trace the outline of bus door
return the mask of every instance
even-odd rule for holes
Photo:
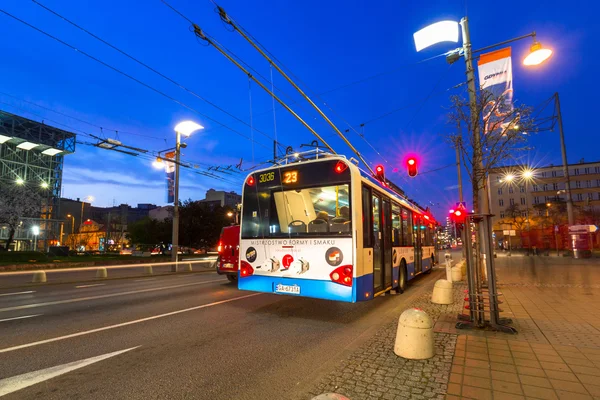
[[[389,289],[392,285],[392,236],[391,205],[389,199],[383,199],[382,218],[382,226],[384,235],[383,242],[383,275],[384,289]]]
[[[421,223],[421,216],[416,216],[414,220],[413,232],[414,234],[414,251],[415,257],[414,261],[415,271],[415,276],[422,271],[422,252],[423,254],[422,246]]]
[[[381,199],[378,195],[372,194],[372,211],[371,215],[372,219],[373,257],[373,271],[374,293],[380,292],[384,289],[383,278],[383,240],[384,236],[382,226],[382,203]]]
[[[392,253],[391,230],[391,210],[389,200],[383,198],[375,194],[372,197],[373,238],[373,262],[374,284],[374,294],[383,291],[392,286]]]

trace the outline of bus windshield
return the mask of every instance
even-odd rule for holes
[[[245,185],[242,211],[242,238],[277,238],[305,236],[309,237],[328,236],[351,236],[351,211],[349,174],[336,174],[328,176],[327,170],[334,170],[328,163],[315,163],[315,165],[304,165],[293,170],[297,180],[288,183],[286,177],[289,173],[285,169],[272,172],[258,173],[256,177],[257,181],[255,185]],[[315,169],[324,165],[325,171]]]

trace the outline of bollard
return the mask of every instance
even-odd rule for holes
[[[107,272],[106,268],[98,268],[96,274],[96,278],[107,278]]]
[[[192,264],[190,263],[186,263],[188,264],[183,264],[183,271],[186,272],[191,272],[193,271],[192,266]]]
[[[324,393],[312,398],[311,400],[350,400],[350,399],[342,395],[335,393]]]
[[[153,271],[152,266],[147,266],[145,267],[144,268],[144,273],[148,275],[153,275]]]
[[[453,287],[452,282],[442,279],[435,283],[432,295],[431,302],[437,304],[453,304]]]
[[[460,266],[456,266],[452,268],[451,276],[452,274],[452,280],[453,282],[457,282],[462,280],[462,267]]]
[[[394,349],[394,353],[399,356],[408,359],[414,359],[418,360],[431,358],[435,355],[433,331],[433,322],[429,316],[423,311],[416,308],[406,310],[402,313],[399,319],[395,344]]]
[[[47,282],[47,279],[45,271],[35,271],[32,278],[32,283],[43,283]]]

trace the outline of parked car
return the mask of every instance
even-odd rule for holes
[[[221,275],[225,274],[230,282],[236,282],[238,277],[239,248],[240,228],[239,224],[232,226],[224,227],[221,232],[218,247],[218,251],[217,272]]]

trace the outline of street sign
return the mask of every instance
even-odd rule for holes
[[[598,227],[594,225],[573,225],[568,227],[569,234],[577,234],[592,233],[597,231]]]

